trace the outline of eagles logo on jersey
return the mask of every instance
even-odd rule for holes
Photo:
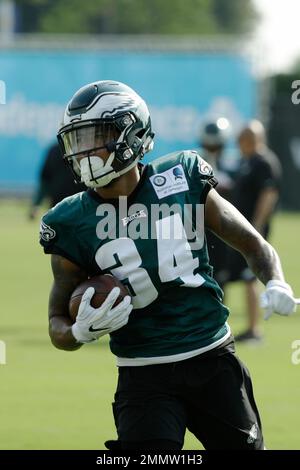
[[[40,240],[42,240],[46,242],[48,242],[53,239],[55,238],[56,234],[55,230],[53,229],[42,221],[41,220],[40,229]]]

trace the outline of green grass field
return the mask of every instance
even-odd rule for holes
[[[7,365],[0,365],[0,449],[103,449],[105,439],[116,437],[111,409],[111,403],[116,383],[117,371],[114,358],[109,351],[106,339],[96,344],[88,345],[75,352],[57,351],[50,343],[47,332],[47,304],[51,278],[49,258],[43,254],[38,242],[38,222],[30,222],[26,220],[27,207],[25,202],[0,201],[1,239],[1,278],[0,339],[6,343]],[[300,312],[289,318],[274,316],[263,325],[265,340],[261,346],[243,346],[238,348],[239,355],[246,363],[252,375],[257,403],[261,413],[267,447],[271,449],[300,449],[299,431],[300,413],[299,403],[300,365],[292,365],[291,358],[293,341],[300,338]],[[288,282],[292,284],[296,295],[300,296],[299,258],[300,214],[279,214],[274,221],[272,242],[280,254]],[[228,289],[227,302],[232,311],[230,323],[235,334],[244,327],[243,300],[243,288],[237,283]],[[196,449],[201,447],[191,434],[186,434],[185,449]]]

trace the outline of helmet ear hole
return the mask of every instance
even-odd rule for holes
[[[142,129],[136,133],[136,136],[141,139],[142,139],[146,131],[144,130],[146,129]]]

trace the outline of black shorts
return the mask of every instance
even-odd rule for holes
[[[122,442],[135,442],[159,440],[166,440],[176,442],[183,446],[186,428],[193,433],[206,449],[231,449],[262,450],[264,446],[260,419],[253,395],[252,385],[248,370],[236,356],[233,350],[233,340],[229,344],[187,360],[166,364],[119,368],[119,379],[113,409],[118,438]]]

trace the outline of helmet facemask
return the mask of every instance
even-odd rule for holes
[[[152,149],[153,145],[152,139],[153,133],[145,131],[140,124],[130,112],[113,120],[96,120],[93,122],[81,122],[72,124],[61,129],[58,138],[64,154],[64,158],[70,166],[76,181],[79,182],[84,182],[86,186],[95,188],[107,186],[111,181],[125,173],[135,166],[137,162],[144,154]],[[110,153],[105,159],[99,155],[104,150]]]

